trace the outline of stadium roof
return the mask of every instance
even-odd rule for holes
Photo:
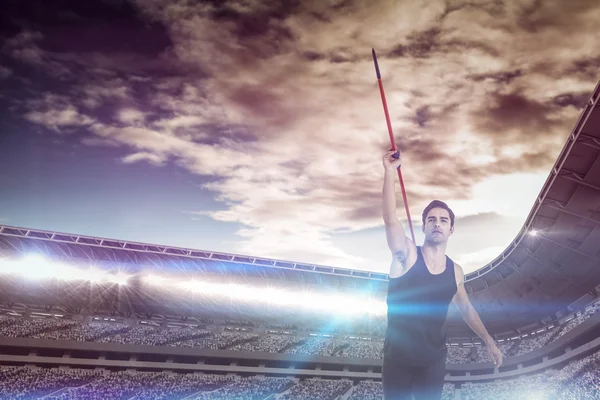
[[[467,276],[465,286],[470,298],[490,330],[497,332],[507,329],[517,329],[557,313],[589,296],[597,296],[596,287],[600,282],[600,85],[599,81],[580,115],[534,204],[520,232],[510,245],[494,260],[483,268]],[[454,327],[464,326],[462,322]]]
[[[497,258],[481,269],[466,276],[465,287],[472,301],[490,332],[499,333],[513,331],[527,326],[534,328],[575,304],[597,294],[596,288],[600,283],[600,105],[600,82],[587,103],[549,175],[520,232],[510,245]],[[130,271],[145,268],[175,272],[195,270],[201,273],[261,281],[265,280],[306,285],[333,286],[347,290],[366,290],[386,294],[388,276],[384,274],[281,260],[133,242],[7,226],[0,226],[0,255],[6,256],[33,251],[40,251],[53,257],[130,265]],[[470,330],[451,307],[449,330],[451,336],[471,335]]]

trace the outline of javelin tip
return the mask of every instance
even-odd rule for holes
[[[372,48],[372,54],[375,67],[376,71],[377,79],[381,79],[380,71],[379,68],[376,53],[374,48]]]

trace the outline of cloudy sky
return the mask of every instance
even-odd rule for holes
[[[447,252],[469,272],[484,266],[509,244],[519,230],[597,80],[600,51],[597,38],[600,4],[595,0],[548,1],[526,0],[403,0],[391,1],[353,0],[245,0],[234,1],[144,0],[62,1],[60,9],[43,0],[9,0],[0,17],[2,44],[0,56],[0,224],[12,225],[386,272],[390,261],[381,219],[382,154],[390,146],[370,50],[377,49],[395,134],[404,155],[403,172],[418,242],[421,210],[433,198],[445,200],[457,213],[456,231]],[[405,214],[399,198],[398,216],[404,220]]]

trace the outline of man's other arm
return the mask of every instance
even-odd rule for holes
[[[464,273],[462,267],[455,263],[456,272],[458,279],[457,292],[452,301],[457,307],[462,317],[470,328],[479,336],[486,345],[490,354],[493,363],[498,367],[502,364],[502,355],[500,351],[497,347],[493,339],[486,329],[477,312],[472,305],[464,287]]]

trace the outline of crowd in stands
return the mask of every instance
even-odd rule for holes
[[[349,340],[347,347],[342,348],[336,356],[357,358],[376,359],[383,359],[383,341],[377,340],[370,341],[362,340]]]
[[[551,330],[538,335],[530,336],[528,338],[520,340],[519,344],[509,356],[516,356],[527,353],[542,347],[565,335],[566,334],[600,310],[600,303],[596,303],[587,308],[584,312],[579,313],[571,320]]]
[[[234,378],[216,375],[207,375],[187,374],[181,375],[160,373],[158,378],[148,386],[140,387],[138,391],[128,400],[143,400],[147,399],[162,400],[166,400],[181,397],[181,398],[193,395],[199,392],[214,392],[234,382]]]
[[[230,376],[191,373],[187,374],[129,371],[112,372],[99,370],[15,367],[2,367],[0,371],[0,398],[10,400],[23,400],[43,397],[48,400],[74,400],[78,399],[95,400],[115,399],[142,400],[165,400],[178,399],[201,400],[264,399],[273,394],[279,394],[278,400],[331,400],[353,389],[348,400],[374,400],[382,398],[382,382],[360,382],[352,388],[352,382],[345,380],[319,379],[306,379],[298,382],[292,378],[254,377],[245,378]],[[454,388],[452,384],[444,384],[444,399],[452,399]]]
[[[383,388],[381,382],[369,381],[361,381],[353,387],[350,395],[346,400],[379,400],[383,399]],[[455,400],[455,388],[453,384],[449,383],[444,383],[442,393],[442,400]]]
[[[361,381],[353,387],[352,391],[347,400],[379,400],[383,399],[383,388],[381,382],[367,381]],[[444,383],[442,394],[442,400],[455,400],[455,389],[453,384],[449,383]]]
[[[84,341],[93,342],[209,349],[222,349],[244,351],[360,358],[381,359],[383,355],[383,340],[379,339],[367,340],[344,337],[328,337],[293,334],[255,332],[239,330],[227,331],[220,328],[202,329],[193,326],[171,327],[161,327],[150,325],[137,325],[133,322],[76,321],[51,318],[31,318],[0,315],[0,337],[30,337],[43,339]],[[505,357],[514,357],[540,348],[559,338],[583,322],[600,309],[600,304],[595,304],[566,323],[543,333],[530,335],[525,338],[496,343]],[[483,344],[468,347],[448,346],[447,362],[451,364],[482,363],[491,361],[487,349]]]
[[[91,322],[89,323],[78,323],[69,327],[65,330],[53,330],[45,332],[40,332],[32,336],[36,338],[40,338],[58,340],[93,341],[99,341],[104,338],[119,334],[127,331],[132,328],[128,324],[114,323]]]
[[[108,343],[125,343],[139,345],[146,345],[159,346],[190,339],[206,336],[210,334],[209,331],[186,327],[170,328],[163,328],[152,326],[137,325],[139,326],[133,326],[123,332],[101,338],[97,342]]]
[[[281,400],[332,400],[345,393],[351,388],[352,384],[350,381],[342,380],[306,379],[293,386],[278,399]]]
[[[232,400],[263,400],[275,394],[278,400],[333,400],[345,394],[348,400],[378,400],[382,398],[382,382],[364,381],[353,384],[349,380],[280,378],[259,376],[245,377],[190,373],[182,374],[164,372],[112,371],[60,368],[0,367],[0,398],[8,400],[23,400],[43,398],[47,400],[103,400],[107,399],[148,400]],[[533,375],[482,383],[463,383],[460,387],[460,397],[464,400],[524,400],[539,399],[590,400],[600,398],[600,350],[588,356],[572,362],[557,370],[550,370]],[[442,400],[455,399],[455,385],[447,382],[443,387]]]
[[[129,370],[117,372],[95,369],[16,367],[0,366],[0,398],[14,400],[41,398],[49,400],[101,399],[156,400],[187,399],[193,400],[264,399],[277,393],[272,399],[289,400],[334,400],[343,393],[351,400],[371,400],[383,398],[381,382],[362,381],[354,384],[347,380],[258,377],[244,377],[193,373],[145,372]],[[220,327],[200,328],[194,326],[162,327],[125,321],[117,322],[64,320],[56,318],[32,318],[4,315],[0,317],[0,337],[28,337],[44,339],[144,345],[274,352],[290,354],[369,358],[382,358],[383,340],[368,340],[343,337],[325,337],[226,329]],[[461,398],[466,400],[483,399],[499,400],[510,399],[600,399],[600,350],[586,357],[572,362],[560,368],[533,375],[485,383],[466,383],[461,385]],[[551,331],[497,344],[505,356],[513,356],[537,349],[565,335],[600,309],[598,303]],[[459,364],[490,361],[486,346],[448,346],[448,363]],[[454,399],[454,384],[445,383],[442,399]]]
[[[354,386],[351,394],[347,400],[381,400],[383,397],[383,390],[381,382],[371,381],[362,381]]]
[[[600,398],[600,351],[591,355],[569,363],[559,370],[548,370],[542,373],[529,376],[522,376],[514,379],[497,381],[485,383],[466,383],[461,385],[461,399],[468,400],[491,399],[496,400],[529,400],[534,399],[555,400],[591,400]]]
[[[294,354],[309,355],[332,356],[336,355],[337,351],[347,345],[345,340],[323,337],[308,337],[297,346],[286,350],[285,353]]]
[[[231,350],[256,352],[255,351],[263,352],[278,353],[284,352],[284,351],[297,345],[303,341],[303,338],[295,335],[284,335],[268,334],[259,336],[259,338],[254,341],[237,344],[229,348]]]
[[[78,325],[75,321],[40,318],[38,319],[13,317],[9,316],[4,316],[0,318],[0,337],[30,337],[50,331],[74,328]]]
[[[231,376],[196,374],[173,374],[167,373],[130,371],[110,372],[97,370],[15,367],[2,367],[0,371],[0,398],[6,400],[25,400],[41,398],[48,400],[105,400],[109,399],[146,400],[171,400],[175,399],[204,400],[263,399],[272,394],[283,392],[296,382],[291,378],[253,377],[245,378]]]
[[[24,367],[2,367],[0,370],[0,398],[14,400],[22,400],[42,397],[49,394],[68,387],[73,387],[85,385],[91,382],[99,376],[99,372],[92,370],[47,369],[35,369]]]
[[[233,346],[260,338],[259,334],[247,332],[213,332],[206,336],[184,340],[180,340],[169,344],[169,346],[175,347],[198,348],[211,349],[215,350],[222,349],[228,349]]]

